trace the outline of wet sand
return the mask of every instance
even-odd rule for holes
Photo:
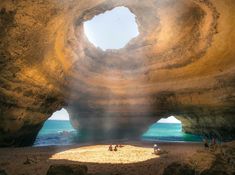
[[[90,144],[84,145],[62,146],[36,147],[14,148],[0,148],[0,169],[4,169],[9,175],[45,175],[48,169],[51,164],[78,164],[87,165],[89,174],[115,174],[152,175],[160,175],[166,166],[173,162],[187,162],[193,154],[204,150],[202,143],[158,143],[162,150],[166,151],[167,153],[160,155],[153,154],[153,143],[141,142],[132,142],[130,143],[123,143],[123,147],[118,149],[118,151],[108,151],[109,144],[89,145]]]

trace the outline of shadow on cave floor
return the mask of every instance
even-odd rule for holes
[[[185,162],[189,163],[193,166],[199,166],[196,168],[203,169],[210,168],[212,165],[216,155],[212,154],[207,151],[205,151],[202,144],[194,143],[160,143],[161,148],[168,152],[159,156],[153,155],[152,147],[152,143],[143,142],[143,143],[134,142],[129,144],[123,143],[125,148],[120,148],[120,152],[108,152],[108,145],[93,145],[86,144],[86,146],[73,145],[60,147],[61,146],[37,147],[13,148],[4,148],[0,149],[0,169],[4,169],[9,175],[45,175],[50,165],[57,164],[73,164],[86,165],[88,168],[88,173],[91,175],[119,175],[123,174],[144,175],[161,175],[163,172],[165,167],[174,162]],[[133,147],[126,156],[132,156],[133,162],[115,163],[108,162],[98,163],[94,161],[87,161],[91,155],[92,155],[101,150],[95,147],[101,147],[106,150],[100,159],[106,158],[110,156],[116,156],[124,149],[129,147]],[[137,154],[139,149],[147,149],[152,150],[148,153],[150,158],[143,161],[138,161],[141,155]],[[82,148],[86,148],[86,151],[77,153],[73,150]],[[76,157],[80,159],[79,161],[75,161]],[[194,160],[190,158],[194,156]],[[235,145],[234,141],[233,145]]]

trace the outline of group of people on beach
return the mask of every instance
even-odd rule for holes
[[[208,149],[212,151],[215,151],[217,147],[217,143],[215,138],[214,137],[210,140],[212,141],[208,141],[208,139],[207,138],[203,140],[205,149]]]
[[[112,143],[110,146],[109,144],[108,151],[118,151],[118,147],[119,148],[125,147],[123,145],[119,145],[117,144],[113,146]],[[153,147],[154,151],[154,154],[159,155],[165,152],[161,150],[160,147],[156,144],[155,143]]]
[[[108,150],[111,151],[118,151],[118,148],[122,148],[123,146],[124,145],[120,145],[116,144],[113,148],[113,145],[109,145],[109,146]]]

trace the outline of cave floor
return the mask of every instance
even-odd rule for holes
[[[214,155],[204,149],[202,143],[160,143],[159,145],[166,153],[159,156],[153,154],[152,144],[142,143],[131,143],[122,145],[125,147],[120,148],[115,152],[108,151],[109,144],[78,146],[80,145],[66,146],[33,147],[17,148],[0,148],[0,169],[4,169],[9,175],[28,175],[32,174],[37,175],[45,175],[50,165],[55,164],[78,164],[87,165],[89,174],[131,174],[135,175],[139,174],[152,175],[150,174],[158,175],[162,174],[165,167],[173,162],[183,162],[193,164],[195,163],[201,170],[209,168],[214,160]],[[201,161],[202,158],[206,158],[206,160]],[[194,158],[198,156],[198,159]]]

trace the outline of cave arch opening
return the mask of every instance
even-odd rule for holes
[[[108,49],[116,49],[114,50],[120,49],[126,46],[130,41],[131,40],[139,35],[138,25],[137,25],[136,21],[136,17],[128,8],[123,6],[119,6],[112,9],[101,14],[99,14],[95,16],[91,19],[83,23],[84,33],[86,36],[89,42],[93,44],[96,47],[102,49],[104,52]]]
[[[146,132],[142,135],[142,139],[145,140],[150,141],[154,141],[173,142],[200,142],[202,141],[202,137],[198,135],[189,134],[184,132],[183,129],[182,122],[179,120],[174,116],[170,116],[166,118],[162,118],[150,126]]]
[[[34,146],[40,146],[59,145],[68,145],[73,143],[74,137],[76,137],[76,131],[72,126],[70,122],[70,119],[68,111],[64,108],[61,108],[63,109],[54,112],[51,117],[46,120],[43,125],[43,126],[39,132],[34,143]]]

